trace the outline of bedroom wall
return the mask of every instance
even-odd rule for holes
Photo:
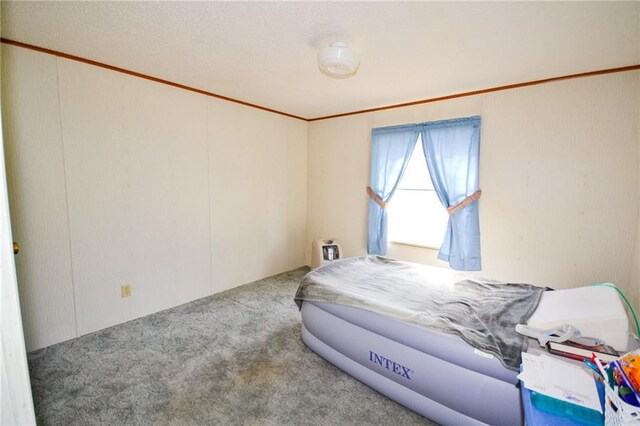
[[[16,259],[25,332],[29,351],[305,264],[309,264],[311,240],[322,237],[340,238],[347,256],[366,253],[366,187],[369,177],[371,127],[481,114],[483,118],[481,156],[483,275],[514,281],[532,282],[562,288],[600,281],[618,282],[640,305],[640,217],[638,207],[640,140],[640,72],[580,79],[424,105],[309,123],[184,91],[48,55],[4,45],[2,51],[3,116],[14,235],[23,247]],[[443,265],[432,250],[393,245],[388,255],[401,259]],[[131,282],[134,296],[121,299],[119,286]]]
[[[638,224],[639,134],[640,94],[637,71],[612,75],[577,79],[415,106],[312,122],[309,127],[309,167],[308,250],[312,239],[330,237],[340,239],[347,256],[366,254],[367,196],[364,189],[370,180],[370,128],[475,115],[482,115],[480,185],[483,191],[480,207],[483,265],[482,275],[514,282],[528,282],[560,288],[610,281],[629,291]],[[442,265],[435,257],[435,250],[393,245],[388,256],[411,261]]]
[[[634,257],[632,270],[630,276],[630,290],[631,288],[635,307],[640,307],[640,213],[638,216],[638,226],[636,234],[636,240]],[[639,147],[638,152],[638,162],[640,165],[640,125],[639,130],[638,143]],[[637,198],[640,199],[640,173],[638,179],[638,185]],[[638,86],[640,87],[640,74],[639,72],[637,79]],[[640,123],[640,108],[638,114],[638,120]],[[640,315],[640,311],[636,313]]]
[[[304,265],[306,233],[307,123],[68,60],[10,46],[2,46],[3,115],[14,237],[23,247],[16,258],[27,350],[39,348],[215,293],[263,277]],[[132,297],[121,298],[120,285],[131,283]]]
[[[634,305],[634,309],[637,311],[636,315],[640,314],[640,309],[637,308],[640,307],[640,217],[639,215],[638,224],[638,230],[636,233],[636,244],[635,248],[633,264],[629,279],[630,299]],[[640,199],[640,194],[638,196]]]
[[[307,122],[215,99],[209,99],[208,114],[209,137],[211,141],[209,158],[211,175],[210,186],[212,255],[215,268],[215,292],[308,264],[305,258],[307,191]]]

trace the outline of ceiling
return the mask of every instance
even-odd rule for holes
[[[202,2],[24,2],[2,1],[1,37],[101,62],[306,118],[313,118],[533,80],[636,64],[640,64],[640,2]],[[360,53],[362,60],[358,73],[350,79],[331,79],[317,70],[316,51],[335,40],[345,40]]]

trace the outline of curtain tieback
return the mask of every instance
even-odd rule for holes
[[[455,213],[477,200],[481,197],[482,191],[478,190],[460,202],[452,206],[447,208],[447,212],[451,215],[455,214]]]
[[[366,191],[370,198],[383,209],[386,209],[387,205],[381,198],[377,196],[377,195],[372,189],[370,186],[367,186]]]

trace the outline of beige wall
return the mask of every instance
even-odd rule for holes
[[[13,238],[21,244],[21,253],[15,257],[16,263],[24,331],[27,348],[32,349],[68,339],[76,335],[75,307],[70,246],[68,212],[57,78],[56,59],[51,56],[25,52],[3,46],[2,75],[2,103],[3,125]]]
[[[632,299],[637,311],[638,309],[637,315],[640,315],[640,309],[636,308],[640,306],[640,213],[638,216],[638,226],[636,234],[636,243],[632,269],[630,275],[630,280],[629,280]],[[640,128],[639,133],[638,142],[639,146],[638,153],[638,162],[640,165]],[[640,199],[640,177],[639,175],[637,198]],[[640,72],[637,77],[637,83],[640,87]],[[638,120],[640,123],[640,109],[638,112]]]
[[[308,240],[331,236],[342,241],[347,256],[364,254],[366,249],[367,197],[365,193],[370,171],[370,128],[475,115],[482,115],[480,182],[483,193],[480,205],[483,265],[482,275],[514,282],[528,282],[560,288],[610,281],[630,290],[629,272],[632,268],[638,224],[639,134],[638,114],[640,99],[637,72],[572,80],[410,107],[313,122],[309,125],[309,181]],[[388,255],[401,259],[442,265],[433,250],[393,246]]]
[[[22,252],[16,257],[27,348],[32,350],[161,310],[266,276],[304,265],[306,234],[307,123],[95,67],[15,47],[3,46],[3,112],[14,236],[22,245]],[[131,283],[132,297],[120,297],[120,284]]]
[[[629,301],[633,304],[636,311],[636,315],[640,315],[640,243],[640,216],[638,222],[638,230],[636,234],[636,243],[633,263],[630,275],[629,284]]]
[[[215,292],[219,291],[297,267],[305,265],[304,248],[306,244],[307,126],[305,122],[215,99],[208,99],[208,132],[214,143],[210,144],[210,170],[212,253],[215,265]]]
[[[309,263],[311,240],[322,237],[340,238],[347,256],[366,253],[367,198],[364,189],[369,182],[370,128],[474,115],[482,115],[481,180],[483,195],[480,205],[484,275],[511,281],[529,282],[561,288],[609,280],[620,285],[639,306],[640,280],[640,172],[640,73],[635,72],[579,79],[399,109],[308,123],[20,48],[3,46],[3,116],[14,235],[24,248],[17,259],[23,317],[28,349],[35,349]],[[431,250],[394,245],[388,255],[401,259],[442,265]],[[118,289],[122,283],[132,283],[133,297],[122,300]]]

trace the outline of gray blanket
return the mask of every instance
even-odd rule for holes
[[[515,332],[516,324],[525,323],[535,310],[545,289],[527,284],[511,284],[485,280],[446,269],[403,262],[377,256],[364,256],[345,259],[333,262],[307,274],[301,283],[295,296],[296,302],[300,308],[303,301],[326,302],[352,306],[393,317],[403,321],[457,335],[473,347],[496,356],[507,369],[518,370],[521,360],[521,352],[527,349],[527,339]]]

